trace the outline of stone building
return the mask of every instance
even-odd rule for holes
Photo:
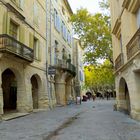
[[[110,0],[111,14],[112,31],[113,51],[113,55],[115,67],[115,80],[117,99],[117,109],[123,111],[124,111],[131,115],[131,117],[135,119],[140,120],[140,67],[140,1],[138,0]]]
[[[70,21],[70,17],[73,13],[69,4],[67,0],[47,0],[47,9],[49,9],[47,15],[47,38],[48,58],[48,72],[50,72],[48,76],[49,86],[49,95],[52,107],[56,104],[62,105],[66,105],[73,97],[74,92],[73,83],[72,81],[76,74],[76,69],[72,61],[72,25]]]
[[[1,12],[0,21],[0,86],[0,116],[8,112],[31,112],[35,109],[47,109],[49,104],[48,99],[47,89],[46,70],[46,0],[40,0],[42,1],[34,0],[0,0],[0,14]]]
[[[82,47],[80,40],[76,38],[73,38],[73,63],[76,67],[76,77],[74,79],[74,85],[75,95],[77,96],[81,96],[85,94],[84,92],[85,92],[83,88],[85,79],[84,72],[83,57],[84,53],[84,49]]]

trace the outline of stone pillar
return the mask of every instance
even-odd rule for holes
[[[67,72],[65,71],[57,71],[56,75],[55,76],[55,90],[56,100],[57,104],[62,105],[66,105],[66,84],[65,79],[66,81]]]
[[[49,76],[49,86],[48,93],[49,91],[49,96],[50,100],[49,98],[50,103],[50,107],[53,108],[56,106],[56,98],[55,89],[55,85],[54,76]]]
[[[56,96],[55,91],[55,83],[56,82],[52,81],[52,106],[55,107],[56,103],[56,97],[55,94]]]
[[[38,91],[38,108],[41,109],[48,109],[49,108],[49,104],[48,91],[46,78],[42,79],[42,80],[38,88],[39,88]],[[45,74],[44,76],[46,77]]]
[[[72,99],[72,89],[71,80],[70,80],[66,82],[66,101],[70,100],[70,96]]]
[[[56,81],[55,85],[55,89],[56,95],[57,104],[64,105],[66,105],[66,101],[65,90],[66,92],[65,85],[65,81],[63,80],[59,81]]]
[[[133,119],[140,120],[140,100],[139,102],[140,96],[140,85],[139,87],[140,81],[140,74],[138,73],[132,73],[134,74],[130,76],[132,77],[130,77],[131,83],[130,87],[131,85],[130,89],[129,87],[130,91],[131,95],[130,93],[130,98],[131,100],[130,99],[131,109],[131,116]],[[135,76],[133,77],[131,76]]]
[[[31,90],[32,92],[31,86],[30,79],[26,77],[24,77],[20,80],[22,81],[18,81],[17,94],[17,110],[20,112],[29,112],[33,111],[32,98],[32,94]],[[24,81],[25,79],[25,83]]]

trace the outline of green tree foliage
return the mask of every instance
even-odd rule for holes
[[[92,91],[97,92],[99,90],[104,90],[104,91],[109,89],[113,90],[114,88],[114,77],[113,73],[112,64],[107,60],[101,65],[90,65],[85,67],[85,84],[86,88],[90,89]]]
[[[107,0],[101,0],[99,3],[101,8],[104,10],[105,8],[105,10],[109,10],[109,1]]]
[[[112,63],[113,63],[112,58],[112,48],[111,37],[110,20],[110,16],[107,14],[98,13],[94,14],[95,15],[89,13],[86,9],[80,8],[82,9],[77,10],[77,13],[72,16],[71,20],[73,23],[74,30],[75,32],[78,36],[83,44],[83,45],[85,48],[85,62],[87,62],[91,64],[95,64],[99,58],[103,59],[107,59]],[[101,8],[103,8],[107,6],[107,4],[105,5],[104,1],[99,4],[103,7]]]

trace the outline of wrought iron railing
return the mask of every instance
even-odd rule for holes
[[[117,70],[124,64],[123,57],[123,53],[120,53],[118,57],[116,58],[115,63],[115,70]]]
[[[0,37],[0,52],[5,52],[13,54],[17,56],[30,62],[32,62],[34,57],[33,54],[33,49],[32,49],[28,47],[22,43],[18,41],[14,38],[6,34],[1,34]]]
[[[132,38],[126,46],[127,52],[127,58],[128,60],[137,53],[140,49],[140,29],[139,29]]]
[[[54,63],[53,67],[63,69],[69,72],[75,76],[76,74],[76,67],[68,61],[67,60],[57,59],[56,58],[55,65]]]

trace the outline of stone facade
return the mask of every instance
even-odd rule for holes
[[[140,61],[139,63],[140,57],[140,35],[140,1],[138,0],[110,0],[111,14],[112,31],[113,51],[113,55],[115,67],[115,74],[116,78],[115,79],[116,90],[117,100],[117,109],[125,112],[131,115],[131,117],[135,119],[140,120],[140,101],[139,103],[140,96],[139,91],[140,93],[140,88],[139,84],[140,78]]]
[[[85,79],[84,72],[83,58],[82,60],[84,53],[84,49],[82,47],[80,40],[76,38],[73,38],[73,62],[77,69],[76,68],[76,73],[77,73],[75,78],[74,81],[74,87],[76,95],[77,96],[81,96],[85,94],[85,92],[83,88]]]
[[[0,19],[0,86],[0,115],[11,111],[26,112],[31,112],[35,109],[48,109],[49,104],[47,88],[46,71],[46,11],[46,0],[37,1],[39,0],[2,0],[0,3],[0,10],[1,14]]]
[[[50,97],[52,102],[51,104],[52,108],[56,104],[62,105],[66,105],[73,97],[74,88],[73,87],[73,79],[76,73],[75,68],[73,65],[72,58],[72,26],[70,20],[70,16],[73,14],[69,4],[67,0],[58,0],[60,1],[52,0],[48,0],[47,3],[48,14],[47,15],[47,35],[48,41],[47,45],[48,51],[48,67],[49,67],[56,70],[56,72],[48,75],[49,87],[50,87],[49,92]]]

